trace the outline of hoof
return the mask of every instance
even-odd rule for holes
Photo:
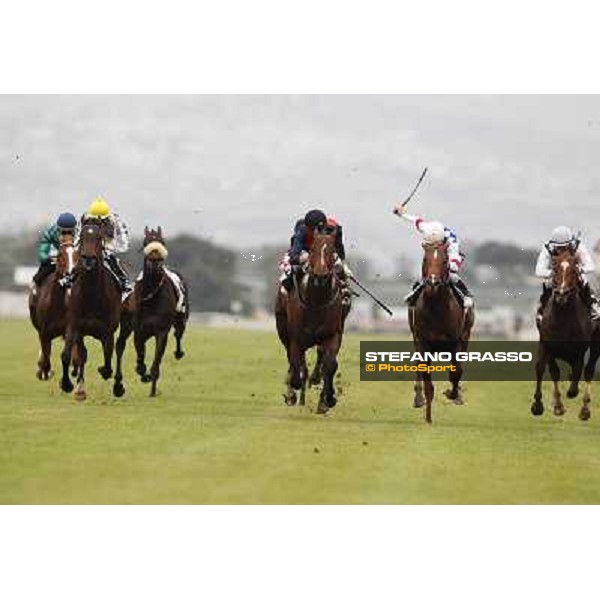
[[[111,378],[112,374],[112,369],[104,367],[98,367],[98,372],[104,380],[107,380]]]
[[[74,387],[73,383],[69,380],[62,380],[60,386],[61,390],[66,393],[70,393],[73,391]]]
[[[145,374],[141,375],[140,379],[142,383],[149,383],[152,381],[152,377],[150,375],[143,373]]]
[[[287,406],[292,406],[296,405],[297,401],[297,398],[295,392],[290,392],[287,394],[283,394],[284,401]]]
[[[317,376],[318,377],[312,377],[312,375],[309,379],[308,383],[310,387],[315,387],[321,384],[321,378]]]
[[[422,396],[420,397],[415,396],[413,403],[413,407],[416,408],[421,408],[423,407],[425,403],[425,399]]]
[[[555,405],[553,408],[553,414],[556,416],[562,416],[564,415],[566,411],[563,405]]]
[[[136,366],[135,372],[141,377],[145,375],[147,371],[147,369],[145,365],[140,366],[139,364],[138,366]]]
[[[330,398],[326,399],[326,402],[329,408],[332,408],[336,406],[337,402],[337,398],[335,394],[333,394]]]
[[[81,402],[85,401],[87,397],[86,394],[85,390],[81,389],[76,391],[75,390],[74,397],[76,401]]]
[[[316,412],[318,413],[316,414],[326,414],[330,409],[330,407],[322,400],[320,400],[318,404]]]
[[[176,360],[180,360],[185,356],[185,352],[181,351],[175,351],[174,354],[174,356]]]
[[[541,401],[534,401],[531,406],[531,411],[532,415],[536,416],[540,416],[542,415],[544,411],[544,407]]]
[[[577,389],[573,390],[569,388],[566,393],[567,397],[571,399],[576,398],[579,392],[579,390]]]
[[[115,383],[113,387],[113,395],[118,398],[122,397],[125,393],[125,389],[122,383]]]
[[[589,406],[582,406],[580,411],[579,414],[579,419],[583,421],[586,421],[590,419],[591,413],[588,407]]]

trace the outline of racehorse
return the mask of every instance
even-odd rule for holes
[[[305,404],[305,394],[308,376],[305,354],[311,347],[316,346],[318,351],[317,367],[318,373],[322,373],[323,385],[317,409],[318,414],[324,414],[337,403],[334,377],[338,367],[337,357],[342,341],[345,317],[350,309],[344,307],[342,301],[341,284],[334,268],[336,259],[335,246],[335,234],[329,230],[315,231],[313,246],[309,253],[306,270],[300,278],[294,273],[294,290],[290,294],[281,288],[277,292],[275,315],[278,335],[287,352],[288,364],[287,390],[284,398],[287,405],[295,405],[297,401],[297,391],[300,390],[300,405]]]
[[[463,309],[452,289],[449,264],[447,243],[422,243],[424,253],[422,265],[422,274],[424,286],[414,305],[409,308],[409,322],[415,346],[417,352],[450,352],[452,356],[451,365],[455,367],[455,371],[448,371],[451,388],[445,391],[445,395],[456,404],[462,404],[462,396],[460,386],[463,371],[460,362],[456,360],[456,353],[467,349],[474,318],[473,308]],[[435,394],[431,374],[427,372],[417,372],[414,401],[415,408],[421,408],[425,403],[425,418],[427,423],[432,423],[431,406]]]
[[[105,381],[112,376],[112,356],[114,348],[114,336],[119,323],[121,312],[121,295],[118,285],[113,276],[104,265],[103,256],[103,239],[101,223],[96,219],[86,219],[82,225],[79,246],[79,260],[73,272],[71,294],[69,303],[65,345],[62,355],[62,372],[61,389],[66,392],[70,392],[74,389],[68,373],[69,358],[73,349],[77,347],[79,354],[79,365],[75,398],[81,401],[86,399],[85,384],[85,365],[87,361],[87,352],[84,342],[85,336],[90,336],[100,341],[103,347],[104,365],[97,369]],[[119,381],[115,380],[113,391],[114,395],[120,398],[124,393],[121,375],[118,371]]]
[[[144,383],[151,383],[150,397],[155,397],[157,392],[157,383],[160,376],[160,365],[166,349],[169,332],[173,327],[176,342],[175,357],[179,361],[184,355],[181,344],[189,316],[189,302],[187,286],[184,280],[180,277],[184,287],[185,299],[185,313],[177,310],[178,297],[175,289],[165,270],[164,261],[168,254],[160,226],[156,231],[145,227],[143,247],[144,255],[144,265],[141,279],[136,282],[131,300],[122,316],[121,328],[117,344],[117,369],[119,369],[128,336],[133,332],[137,358],[136,371]],[[155,340],[155,357],[148,374],[145,362],[145,344],[153,336]]]
[[[543,415],[544,407],[542,401],[542,381],[547,365],[553,382],[553,413],[558,416],[563,415],[565,411],[560,392],[560,369],[556,361],[560,359],[568,363],[571,369],[570,386],[567,392],[567,398],[574,398],[578,395],[581,376],[584,370],[585,389],[579,414],[581,421],[590,419],[591,384],[597,360],[600,354],[600,334],[598,325],[591,320],[589,310],[581,295],[582,282],[579,273],[579,262],[575,249],[566,249],[551,252],[552,270],[552,292],[543,310],[541,319],[537,323],[539,333],[538,354],[536,364],[536,375],[537,381],[531,411],[534,416]],[[586,364],[585,355],[589,348],[590,353]]]
[[[64,336],[66,331],[67,317],[67,303],[68,295],[65,288],[59,284],[61,279],[72,273],[78,259],[78,254],[73,245],[73,234],[61,234],[55,272],[48,276],[37,289],[31,289],[29,296],[29,309],[31,322],[38,332],[40,344],[40,352],[38,363],[37,377],[41,380],[48,380],[52,374],[51,367],[51,356],[52,342],[55,338]]]

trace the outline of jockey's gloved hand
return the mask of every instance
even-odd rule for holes
[[[347,264],[344,263],[343,265],[343,269],[345,274],[347,278],[349,278],[353,277],[353,273],[351,269],[349,268]]]
[[[393,209],[393,213],[399,216],[401,216],[407,212],[407,207],[402,205],[400,202],[399,204],[395,205]]]

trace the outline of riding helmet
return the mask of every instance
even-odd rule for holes
[[[102,197],[97,197],[92,203],[89,208],[87,213],[89,217],[104,218],[110,216],[110,209],[108,204]]]
[[[66,212],[61,214],[60,214],[56,222],[56,224],[60,229],[65,230],[74,230],[77,224],[77,220],[75,216],[70,213]]]
[[[550,242],[555,245],[560,246],[568,244],[574,242],[574,237],[572,232],[570,228],[565,226],[560,226],[555,228],[552,232]]]
[[[324,225],[327,221],[327,217],[323,211],[316,209],[314,209],[307,212],[304,219],[305,224],[310,227],[314,229],[320,225]]]

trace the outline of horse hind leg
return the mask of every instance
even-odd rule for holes
[[[160,376],[160,366],[166,349],[168,337],[168,331],[163,332],[156,336],[155,357],[150,370],[151,386],[150,397],[156,397],[157,393],[157,383]]]
[[[575,364],[572,368],[570,376],[570,385],[566,393],[567,397],[571,399],[576,397],[579,392],[579,384],[581,377],[583,369],[584,361],[583,355]]]
[[[434,396],[434,388],[430,373],[423,373],[423,377],[425,396],[426,403],[425,404],[425,421],[430,424],[432,423],[432,404]]]
[[[566,411],[561,399],[560,386],[560,369],[555,359],[551,359],[549,362],[549,369],[553,383],[553,412],[555,416],[560,416],[564,415]]]
[[[322,380],[322,369],[323,351],[320,345],[317,349],[317,357],[315,365],[309,379],[309,384],[312,388],[312,386],[316,386],[320,384]]]
[[[536,388],[534,394],[534,401],[531,406],[531,413],[535,416],[540,416],[544,413],[544,408],[542,400],[542,383],[547,361],[547,354],[545,349],[540,343],[539,347],[538,358],[536,362]]]
[[[83,343],[80,346],[80,358],[79,371],[78,376],[77,383],[74,394],[75,399],[80,402],[86,400],[87,396],[85,388],[85,366],[87,359],[87,350]]]
[[[301,371],[301,376],[302,384],[300,392],[299,406],[305,406],[306,402],[306,392],[308,376],[308,370],[305,356],[303,356]]]
[[[585,366],[584,373],[585,384],[584,385],[584,392],[582,400],[582,405],[578,416],[580,420],[587,421],[591,416],[590,406],[591,400],[591,384],[594,374],[597,361],[600,354],[600,344],[592,343],[588,360]]]
[[[182,338],[185,332],[186,324],[184,319],[178,317],[175,323],[174,328],[174,333],[176,344],[176,348],[174,354],[175,359],[178,360],[182,359],[186,355],[182,348]]]
[[[449,399],[456,405],[461,405],[464,403],[462,397],[460,383],[463,371],[461,364],[454,359],[452,363],[456,370],[449,372],[449,379],[451,383],[451,388],[444,391],[445,396]]]
[[[112,366],[112,359],[114,351],[114,333],[109,333],[103,341],[103,348],[104,364],[98,368],[98,372],[104,380],[110,379],[113,373]]]
[[[337,402],[334,380],[335,375],[338,368],[337,355],[340,343],[339,338],[335,338],[324,345],[323,362],[323,387],[321,391],[319,403],[317,409],[317,413],[323,414],[335,406]]]
[[[414,388],[415,396],[414,394],[413,408],[422,408],[425,403],[425,397],[423,393],[423,386],[421,374],[417,372]]]
[[[286,405],[290,406],[294,406],[297,402],[297,398],[296,393],[291,384],[291,366],[288,366],[288,372],[286,378],[286,391],[284,394],[284,401]]]

